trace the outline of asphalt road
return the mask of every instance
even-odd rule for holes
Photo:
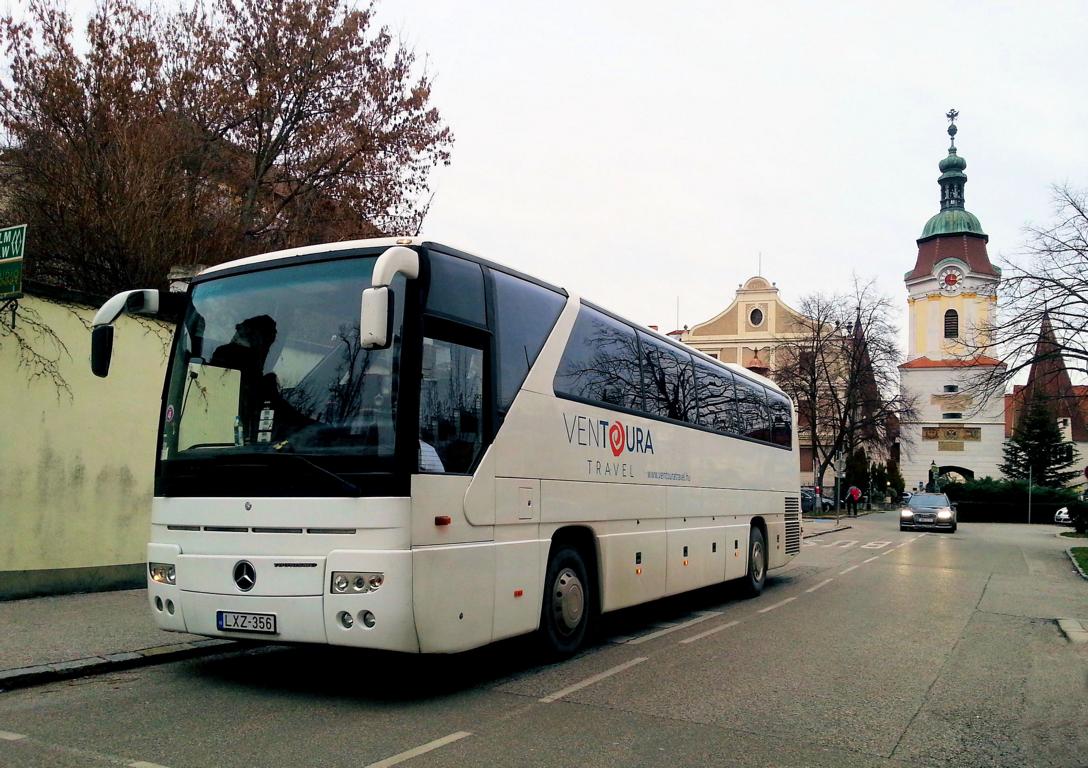
[[[0,766],[193,766],[525,766],[947,766],[1088,766],[1088,644],[1071,645],[1054,622],[1059,616],[1088,620],[1088,583],[1074,575],[1053,528],[962,524],[956,534],[899,532],[894,515],[863,517],[848,531],[808,540],[794,564],[773,574],[761,599],[744,601],[728,589],[710,590],[607,617],[602,642],[566,663],[542,665],[525,642],[510,642],[455,657],[420,658],[319,648],[265,648],[0,694]]]

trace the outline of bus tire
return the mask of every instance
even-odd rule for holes
[[[551,555],[544,583],[544,595],[539,636],[547,653],[557,656],[570,656],[580,648],[586,636],[594,608],[591,587],[583,557],[577,549],[569,546],[563,546]]]
[[[766,547],[762,531],[759,527],[753,526],[750,530],[747,573],[743,580],[743,590],[750,597],[755,597],[761,594],[766,580],[766,564],[767,560]]]

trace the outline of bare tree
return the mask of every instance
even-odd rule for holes
[[[415,56],[372,23],[372,4],[358,8],[344,0],[207,0],[177,11],[146,10],[135,0],[100,2],[88,24],[86,53],[74,47],[72,17],[52,0],[30,0],[27,19],[0,19],[6,74],[0,81],[0,127],[3,131],[4,218],[28,225],[26,259],[28,278],[93,294],[106,294],[135,285],[163,286],[170,265],[218,262],[266,250],[331,239],[415,232],[426,209],[429,169],[448,161],[452,137],[432,104],[429,75],[415,76]]]
[[[1088,376],[1088,193],[1065,185],[1053,188],[1055,219],[1046,226],[1026,227],[1027,240],[1021,252],[1012,258],[1003,277],[997,319],[991,326],[980,329],[979,340],[965,349],[963,356],[969,358],[982,354],[999,355],[1007,365],[986,370],[968,383],[979,401],[1001,394],[1021,372],[1038,362],[1063,361],[1070,373]],[[1040,332],[1048,324],[1051,338],[1040,344]],[[1071,390],[1058,396],[1073,397]]]
[[[877,292],[873,281],[865,282],[855,278],[851,292],[834,295],[815,293],[802,298],[791,332],[776,339],[774,379],[797,402],[799,425],[810,437],[816,464],[816,483],[822,486],[824,474],[837,453],[848,455],[860,447],[868,447],[870,455],[884,455],[887,446],[898,436],[898,424],[914,415],[915,399],[903,393],[899,385],[898,365],[902,358],[896,342],[898,331],[892,319],[894,306],[890,298]]]

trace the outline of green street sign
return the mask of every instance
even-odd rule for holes
[[[18,298],[22,296],[22,280],[23,258],[26,230],[26,224],[0,229],[0,302]]]

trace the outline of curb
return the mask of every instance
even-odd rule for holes
[[[1060,629],[1071,643],[1077,644],[1082,643],[1088,643],[1088,631],[1081,622],[1075,619],[1060,618],[1056,620]]]
[[[1088,580],[1088,574],[1081,567],[1074,556],[1072,551],[1073,547],[1070,547],[1065,550],[1074,567],[1083,579]],[[1076,547],[1080,549],[1084,547]]]
[[[115,653],[41,665],[4,670],[0,670],[0,692],[36,686],[56,681],[136,668],[231,651],[244,646],[235,641],[213,638],[141,649],[136,651]]]
[[[807,539],[838,532],[850,529],[853,526],[847,525],[824,531],[818,531],[818,532],[806,535],[803,538]]]

